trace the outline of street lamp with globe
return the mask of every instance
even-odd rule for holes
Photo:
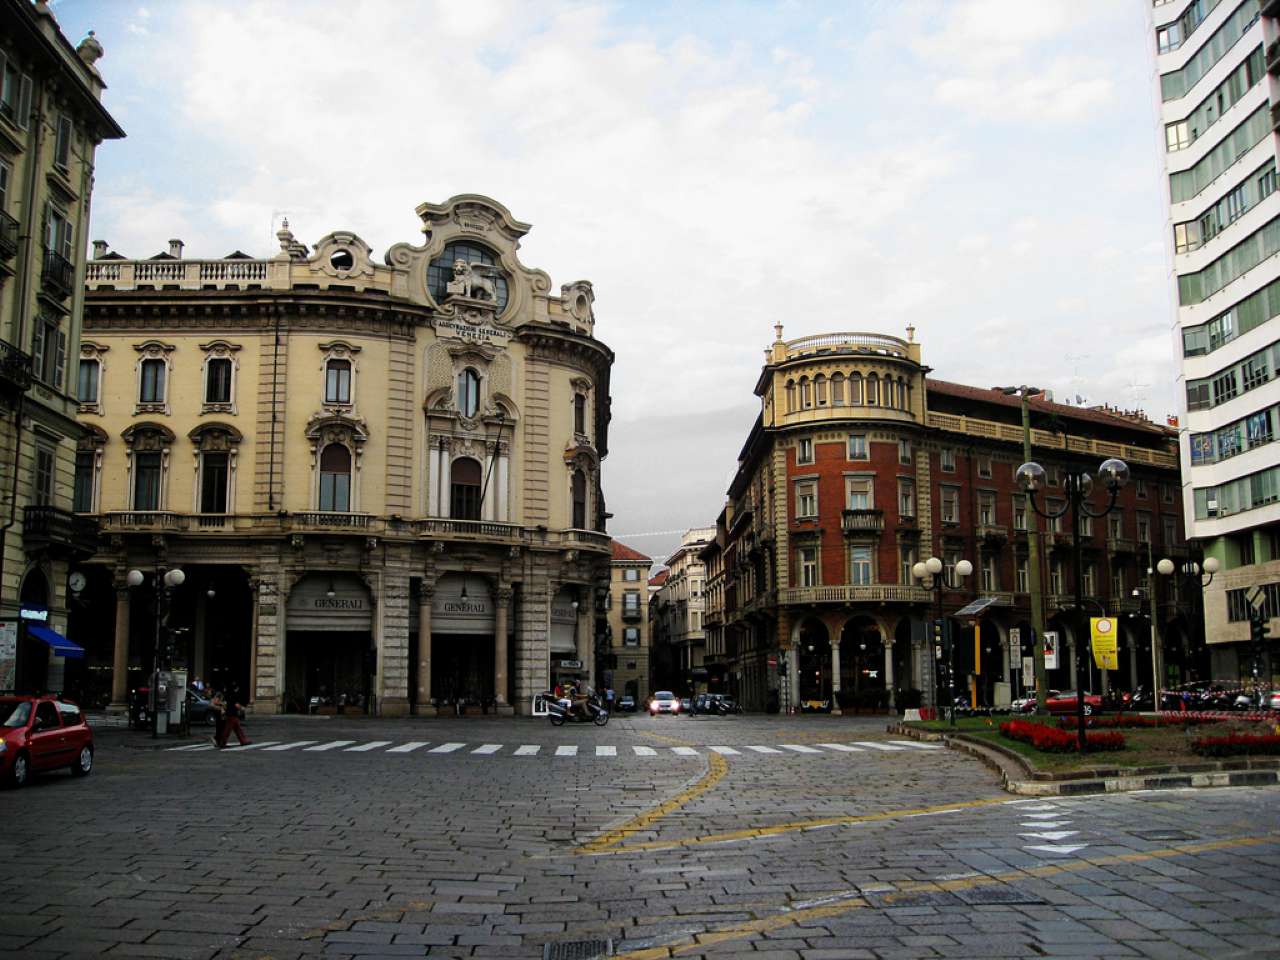
[[[1084,708],[1085,674],[1085,659],[1089,652],[1089,633],[1087,615],[1084,608],[1082,563],[1080,537],[1081,517],[1101,518],[1114,510],[1119,491],[1129,480],[1129,468],[1125,462],[1117,458],[1108,458],[1098,468],[1098,477],[1108,492],[1107,505],[1100,510],[1089,509],[1088,500],[1093,488],[1093,478],[1086,472],[1069,472],[1064,478],[1065,504],[1058,510],[1041,509],[1036,496],[1046,485],[1046,470],[1035,462],[1023,463],[1014,475],[1036,513],[1049,520],[1070,514],[1072,536],[1072,551],[1076,621],[1074,631],[1077,638],[1075,672],[1078,750],[1082,753],[1087,751]],[[1035,654],[1038,698],[1045,687],[1043,636],[1037,636]]]
[[[952,583],[944,575],[944,564],[937,555],[913,564],[912,576],[919,581],[925,589],[931,589],[935,592],[936,622],[944,633],[946,651],[944,661],[947,677],[948,700],[947,705],[951,725],[956,726],[954,687],[954,646],[945,627],[942,594],[943,589],[958,589],[966,578],[973,573],[972,563],[966,559],[956,561]],[[933,648],[933,640],[929,639],[929,646]],[[934,652],[935,661],[938,655]]]
[[[153,739],[158,735],[159,691],[159,677],[163,664],[161,636],[167,622],[173,590],[185,583],[185,572],[177,567],[164,570],[158,566],[154,574],[155,596],[155,628],[153,654],[153,668],[150,687],[151,727]],[[131,588],[139,587],[145,582],[145,574],[137,569],[130,569],[126,575],[126,584]]]

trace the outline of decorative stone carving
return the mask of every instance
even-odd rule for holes
[[[453,295],[458,295],[468,298],[482,298],[491,301],[496,301],[497,293],[492,277],[500,274],[495,268],[459,258],[454,260],[453,271],[453,279],[446,284],[446,293]],[[477,322],[469,318],[469,312],[463,316],[471,322]]]
[[[561,285],[561,296],[566,312],[574,319],[585,324],[594,324],[593,306],[594,300],[594,294],[591,282],[583,280]]]

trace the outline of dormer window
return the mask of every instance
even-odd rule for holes
[[[345,359],[330,359],[326,365],[326,375],[325,402],[346,405],[351,403],[351,378],[352,370],[350,361]]]
[[[466,367],[457,376],[457,406],[462,416],[469,418],[475,417],[480,407],[480,391],[481,377],[474,368]]]

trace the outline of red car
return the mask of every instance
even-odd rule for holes
[[[93,766],[94,746],[92,733],[78,706],[50,695],[36,696],[0,696],[0,777],[15,787],[24,785],[32,773],[66,767],[76,776],[86,776]]]
[[[1078,696],[1077,692],[1068,690],[1053,694],[1046,701],[1046,706],[1051,714],[1073,715],[1076,713]],[[1102,697],[1090,693],[1086,691],[1084,695],[1084,712],[1086,716],[1101,711],[1103,706]]]

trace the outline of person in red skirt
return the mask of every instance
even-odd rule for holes
[[[234,733],[240,746],[248,746],[251,742],[247,737],[239,721],[245,716],[243,707],[234,696],[227,699],[225,707],[225,716],[220,728],[216,745],[219,749],[225,748],[227,739]]]

